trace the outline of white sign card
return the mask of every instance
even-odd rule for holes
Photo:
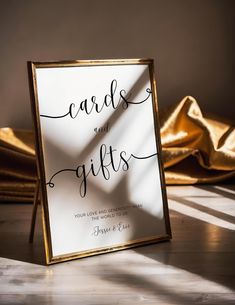
[[[160,138],[157,111],[156,88],[153,69],[153,60],[146,59],[130,60],[105,60],[44,63],[29,63],[30,80],[32,85],[32,106],[35,126],[38,166],[41,184],[43,209],[44,236],[46,248],[46,258],[48,264],[96,254],[113,251],[163,240],[169,240],[171,235],[161,158]]]

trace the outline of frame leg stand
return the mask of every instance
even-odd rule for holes
[[[36,185],[36,187],[34,197],[33,207],[31,219],[30,231],[29,238],[29,243],[33,243],[35,228],[36,220],[37,210],[39,202],[39,191],[40,185],[39,180],[38,178]]]

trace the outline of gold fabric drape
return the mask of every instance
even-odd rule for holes
[[[184,98],[166,118],[161,127],[161,138],[163,150],[163,159],[165,170],[166,184],[183,184],[206,183],[213,183],[225,180],[235,175],[235,128],[228,123],[224,123],[220,120],[209,119],[203,116],[198,104],[195,99],[189,96]]]
[[[0,131],[0,202],[32,202],[34,194],[36,182],[36,160],[35,156],[33,132],[25,130],[17,130],[9,128],[1,128]]]
[[[219,120],[214,120],[204,117],[195,99],[191,97],[185,97],[170,113],[161,124],[161,138],[166,181],[167,184],[180,184],[213,183],[222,181],[231,177],[235,176],[235,132],[234,127]],[[35,188],[36,178],[36,163],[34,145],[33,132],[25,130],[17,130],[10,128],[0,128],[0,202],[32,202]]]

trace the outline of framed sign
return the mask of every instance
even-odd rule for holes
[[[48,264],[132,247],[170,239],[171,235],[161,156],[156,93],[156,87],[153,68],[153,59],[129,59],[127,60],[106,60],[55,62],[45,63],[29,62],[29,70],[32,93],[32,107],[35,125],[37,156],[42,195],[43,221],[46,258]]]

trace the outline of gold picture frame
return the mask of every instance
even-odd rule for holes
[[[47,265],[55,263],[98,254],[110,252],[171,239],[171,232],[161,152],[156,87],[154,72],[154,61],[150,59],[113,59],[111,60],[85,60],[50,62],[28,62],[29,84],[31,95],[31,103],[34,125],[38,174],[40,181],[42,208],[43,231]],[[129,160],[125,159],[128,149],[135,148],[135,153],[144,148],[156,148],[156,153],[144,157],[129,154]],[[111,144],[107,153],[108,142],[119,145],[120,140],[126,149],[119,154],[119,169],[115,168],[112,154],[118,154]],[[102,148],[105,152],[103,155],[111,160],[108,168],[101,156]],[[86,160],[76,168],[71,166],[73,161]],[[89,159],[89,177],[80,171],[86,168]],[[101,108],[97,100],[104,92],[104,101]],[[80,134],[86,134],[75,141],[75,136],[81,130]],[[87,158],[93,152],[97,160]],[[94,224],[107,224],[107,229]],[[80,194],[75,188],[79,180]],[[123,134],[129,137],[126,141],[122,140]],[[141,146],[140,140],[145,141],[149,142]],[[104,143],[96,150],[101,139]],[[86,193],[91,184],[92,190]],[[150,135],[146,137],[147,127]],[[145,121],[144,113],[149,116]],[[66,193],[69,199],[63,199]],[[119,90],[118,103],[116,96]],[[68,200],[68,206],[63,204]],[[124,224],[123,220],[131,222]],[[141,102],[134,102],[139,98]],[[135,135],[138,128],[138,137]],[[146,84],[150,85],[146,90]],[[93,228],[90,233],[91,224]],[[99,173],[103,171],[103,176]],[[77,214],[73,211],[78,210]]]

